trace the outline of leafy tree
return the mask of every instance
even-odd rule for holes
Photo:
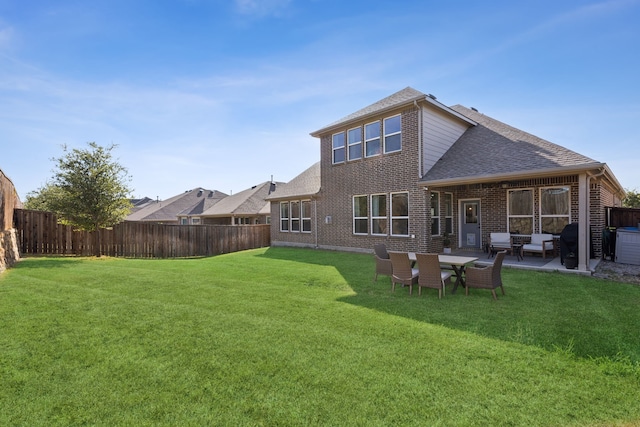
[[[53,211],[54,199],[59,196],[60,188],[50,183],[47,183],[42,187],[27,194],[23,205],[25,209],[41,211]]]
[[[112,151],[117,145],[103,147],[91,141],[88,149],[69,149],[63,145],[64,155],[54,160],[57,166],[52,182],[43,187],[33,198],[35,203],[37,202],[56,213],[64,223],[70,224],[82,230],[95,231],[97,236],[96,255],[101,256],[101,228],[112,226],[120,222],[130,213],[131,205],[128,198],[131,192],[127,184],[130,178],[126,169],[112,159]]]
[[[626,196],[624,200],[623,201],[623,205],[624,207],[635,208],[640,208],[640,193],[635,190],[628,190],[627,188],[626,192]]]

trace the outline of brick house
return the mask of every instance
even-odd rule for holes
[[[434,98],[409,87],[311,133],[320,139],[321,152],[319,190],[310,197],[314,207],[309,220],[312,224],[307,236],[293,236],[298,232],[283,228],[282,214],[287,200],[277,200],[278,190],[272,196],[272,239],[275,244],[294,244],[334,249],[370,252],[375,243],[385,243],[393,250],[428,252],[441,252],[444,231],[450,234],[453,248],[481,249],[491,232],[510,232],[514,234],[550,233],[558,235],[567,223],[579,223],[579,269],[587,269],[589,255],[599,256],[601,252],[601,235],[605,222],[605,206],[620,206],[625,192],[607,165],[507,125],[471,109],[460,106],[447,107]],[[290,191],[289,200],[296,199]]]

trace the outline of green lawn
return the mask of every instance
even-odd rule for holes
[[[392,425],[579,426],[640,425],[640,287],[575,275],[504,269],[505,295],[493,302],[489,291],[473,290],[467,298],[463,292],[438,300],[435,289],[409,296],[406,287],[392,292],[388,277],[373,283],[374,262],[370,255],[286,248],[268,248],[201,259],[167,260],[28,258],[0,276],[0,426],[90,425],[127,426],[277,425],[384,426]]]

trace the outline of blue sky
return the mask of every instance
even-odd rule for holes
[[[90,140],[102,145],[117,144],[114,155],[129,171],[134,197],[167,198],[198,186],[233,194],[270,179],[287,182],[319,159],[319,142],[308,133],[408,86],[435,95],[446,105],[461,104],[607,164],[626,189],[640,189],[640,0],[546,1],[537,2],[390,0],[377,1],[311,0],[57,0],[0,0],[0,168],[12,179],[22,199],[53,177],[53,158],[63,155],[62,146],[85,147]]]

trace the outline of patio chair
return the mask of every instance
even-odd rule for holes
[[[385,244],[375,244],[374,247],[374,254],[376,265],[376,270],[374,279],[377,283],[378,275],[385,275],[391,277],[393,273],[392,264],[387,251]]]
[[[465,274],[466,287],[465,294],[468,295],[470,288],[490,289],[492,293],[493,299],[497,300],[495,289],[500,287],[504,296],[505,294],[501,277],[501,270],[503,261],[506,254],[506,250],[497,253],[493,263],[493,265],[481,267],[482,266],[466,267]]]
[[[439,299],[445,292],[445,283],[449,281],[452,275],[452,273],[448,271],[444,272],[441,269],[438,254],[427,254],[417,253],[416,256],[419,274],[418,281],[418,285],[419,295],[421,295],[421,287],[438,289]]]
[[[417,268],[412,268],[408,253],[404,252],[400,252],[388,251],[392,264],[393,271],[392,278],[392,291],[395,291],[395,284],[398,283],[404,286],[409,286],[409,294],[412,295],[412,286],[418,283],[418,277],[419,273]]]
[[[532,234],[530,243],[524,244],[522,250],[524,252],[528,252],[541,253],[544,260],[546,257],[546,253],[550,251],[553,256],[554,248],[553,234],[539,234]]]

